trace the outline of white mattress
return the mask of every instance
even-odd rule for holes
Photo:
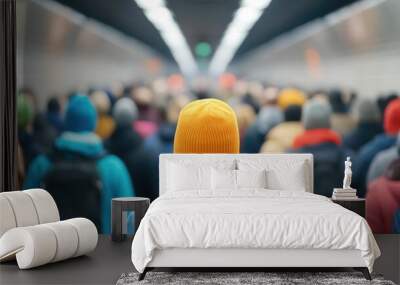
[[[200,249],[215,248],[279,249],[310,249],[359,250],[367,267],[372,271],[374,260],[381,254],[366,220],[354,213],[332,202],[325,197],[305,192],[248,189],[229,193],[223,192],[220,197],[210,196],[199,196],[196,191],[184,191],[185,195],[174,193],[167,193],[153,202],[141,223],[132,244],[132,260],[135,267],[141,273],[153,258],[155,250],[174,248],[196,248]]]

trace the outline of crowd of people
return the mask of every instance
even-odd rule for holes
[[[116,89],[91,89],[84,91],[76,91],[64,96],[50,98],[45,109],[39,107],[38,99],[31,90],[20,90],[17,101],[18,135],[20,150],[19,168],[21,184],[24,189],[42,187],[48,190],[68,209],[68,204],[82,204],[81,211],[92,217],[103,233],[110,233],[111,197],[135,196],[148,197],[153,201],[158,195],[158,154],[178,152],[186,146],[179,140],[174,142],[175,135],[184,136],[182,120],[178,131],[177,126],[181,109],[191,101],[209,98],[219,99],[226,102],[232,109],[238,128],[237,144],[231,148],[244,153],[312,153],[314,157],[314,193],[331,197],[333,188],[342,186],[345,160],[349,155],[353,162],[353,178],[352,187],[357,189],[358,197],[366,197],[367,219],[373,231],[377,233],[400,233],[400,98],[395,94],[383,94],[375,98],[368,99],[353,92],[338,90],[307,91],[296,88],[284,88],[251,82],[237,81],[230,85],[212,89],[196,88],[189,90],[182,87],[170,86],[166,80],[163,88],[155,84],[136,84]],[[228,132],[229,128],[218,120],[208,120],[201,110],[206,106],[190,105],[191,110],[185,112],[185,127],[202,129],[206,124],[220,125],[218,133]],[[208,114],[229,112],[216,103],[217,108]],[[216,140],[217,152],[230,152],[221,150]],[[215,139],[210,135],[207,140]]]

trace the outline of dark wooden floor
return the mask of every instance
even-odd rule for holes
[[[385,279],[391,280],[397,284],[400,284],[400,234],[389,234],[387,235],[375,235],[375,238],[378,244],[382,254],[380,258],[377,259],[374,265],[374,272],[376,272],[384,275]]]
[[[120,243],[113,243],[110,237],[100,235],[98,245],[95,251],[91,253],[87,256],[83,256],[72,259],[27,270],[19,270],[15,262],[0,264],[0,285],[17,284],[115,284],[122,273],[135,271],[130,257],[131,247],[131,239]]]
[[[112,242],[108,236],[100,236],[98,245],[96,250],[87,256],[80,257],[28,270],[19,270],[15,262],[0,264],[0,285],[17,284],[115,284],[119,277],[122,273],[135,271],[130,258],[131,239],[118,243]],[[384,274],[385,278],[400,284],[400,235],[377,235],[376,238],[382,252],[383,256],[376,261],[375,265],[374,272]],[[319,269],[301,268],[293,269],[275,268],[270,271],[347,271],[351,269],[341,268]]]

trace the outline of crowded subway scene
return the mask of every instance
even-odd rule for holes
[[[2,170],[0,196],[0,284],[208,284],[397,284],[400,280],[400,38],[400,2],[396,0],[345,0],[325,1],[303,0],[189,0],[1,0],[1,88]]]

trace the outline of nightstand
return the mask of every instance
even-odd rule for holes
[[[124,212],[134,211],[135,215],[135,231],[138,229],[139,225],[147,210],[150,204],[150,199],[142,197],[123,197],[119,198],[112,198],[112,241],[122,241],[126,239],[127,235],[123,233],[124,231],[124,225],[126,225],[126,221],[124,221]]]
[[[365,199],[363,198],[358,198],[353,200],[335,199],[331,199],[334,203],[338,204],[345,208],[358,214],[364,218],[365,218]]]

